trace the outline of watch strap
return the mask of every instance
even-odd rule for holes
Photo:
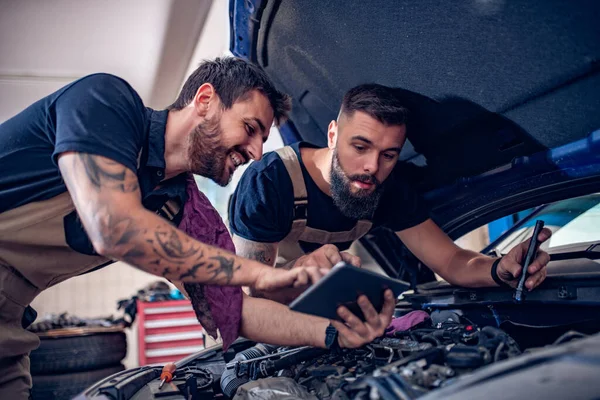
[[[340,349],[340,347],[338,341],[338,336],[339,334],[336,328],[331,324],[330,323],[326,329],[325,344],[326,348],[332,350],[336,350]]]

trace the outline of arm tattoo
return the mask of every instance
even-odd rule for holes
[[[206,282],[211,283],[223,280],[228,285],[231,281],[235,272],[242,267],[234,264],[234,258],[223,255],[214,256],[207,259],[198,246],[194,246],[193,241],[185,236],[175,228],[168,225],[158,228],[154,233],[156,241],[148,240],[137,241],[133,240],[141,231],[135,228],[133,220],[127,217],[117,221],[108,213],[101,234],[102,240],[109,245],[113,245],[122,249],[123,260],[131,264],[142,262],[152,266],[152,271],[167,278],[176,279],[182,281],[187,278],[191,280],[197,279],[199,270],[205,268],[210,275]],[[189,269],[183,265],[189,261],[192,265]]]
[[[112,189],[118,190],[124,193],[136,192],[139,188],[137,177],[133,172],[119,163],[112,160],[103,158],[85,153],[79,153],[78,156],[84,167],[87,176],[94,187],[100,189],[104,187]]]
[[[198,250],[191,245],[186,249],[184,245],[179,238],[177,233],[174,229],[169,232],[156,231],[155,236],[160,246],[165,254],[169,257],[175,259],[183,259],[192,256],[196,254]],[[189,238],[186,242],[190,242]]]
[[[194,265],[193,265],[191,269],[190,269],[186,272],[180,275],[178,280],[182,281],[183,279],[188,278],[192,278],[196,276],[196,273],[198,269],[205,266],[207,262],[200,262]]]
[[[210,258],[217,261],[219,265],[214,267],[212,270],[213,264],[208,267],[209,272],[213,274],[211,280],[215,280],[220,274],[224,274],[227,283],[229,283],[233,277],[234,271],[239,269],[242,267],[240,266],[235,267],[233,258],[228,258],[220,255]]]
[[[238,254],[243,257],[255,260],[267,265],[273,266],[275,260],[276,252],[277,251],[274,244],[266,243],[254,242],[243,239],[238,238],[236,241],[236,247],[239,249]]]
[[[252,254],[250,258],[254,259],[262,263],[270,265],[272,264],[272,260],[265,250],[255,250],[253,254]]]
[[[217,283],[230,284],[235,272],[240,269],[242,265],[236,265],[234,257],[225,252],[219,252],[205,255],[198,243],[176,228],[166,222],[160,223],[153,229],[143,226],[131,216],[121,212],[111,212],[115,205],[106,200],[84,201],[75,189],[73,199],[80,209],[85,209],[88,215],[99,223],[95,224],[99,229],[89,232],[92,241],[101,243],[121,260],[133,265],[142,265],[144,270],[166,278],[176,280],[203,281],[207,283]],[[104,190],[113,190],[125,193],[139,192],[137,177],[133,172],[119,163],[94,155],[78,153],[73,162],[74,170],[81,170],[81,165],[93,188],[100,192]],[[73,182],[73,177],[66,174],[65,178],[69,187],[77,187]],[[109,198],[115,194],[107,191]]]

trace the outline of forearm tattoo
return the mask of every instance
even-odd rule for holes
[[[236,242],[236,247],[238,250],[238,254],[243,257],[255,260],[267,265],[273,266],[275,259],[277,250],[273,244],[265,243],[254,242],[248,241],[244,239],[237,239]]]
[[[102,204],[102,200],[98,200],[93,204],[78,204],[80,209],[86,210],[93,220],[99,220],[99,230],[90,233],[90,239],[100,241],[123,261],[171,280],[186,281],[201,281],[209,283],[217,283],[229,284],[233,278],[234,272],[240,269],[240,264],[236,265],[234,257],[230,254],[218,251],[207,254],[201,249],[201,245],[165,221],[160,221],[153,229],[125,214],[111,212],[108,204]],[[74,162],[75,171],[80,170],[80,164],[84,167],[85,175],[95,190],[111,195],[111,191],[126,193],[139,192],[137,176],[127,168],[120,164],[102,157],[86,154],[78,154]],[[76,189],[71,192],[75,204],[81,203],[73,177],[63,174],[68,187]]]

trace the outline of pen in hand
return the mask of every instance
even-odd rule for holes
[[[540,233],[544,226],[544,221],[540,220],[537,220],[529,246],[526,255],[523,265],[523,269],[521,275],[514,297],[517,302],[521,302],[523,299],[523,294],[524,286],[527,276],[527,272],[528,268],[532,262],[534,260],[540,243],[538,237]]]

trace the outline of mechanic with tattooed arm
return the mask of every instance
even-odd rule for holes
[[[392,88],[376,84],[364,84],[351,89],[344,96],[337,121],[330,121],[327,134],[328,148],[319,148],[303,141],[265,155],[261,161],[251,164],[239,182],[231,201],[229,221],[238,255],[289,270],[307,265],[332,266],[341,260],[360,266],[360,259],[343,251],[373,228],[383,226],[393,230],[412,253],[431,269],[452,284],[473,287],[504,285],[516,286],[530,240],[518,245],[500,260],[458,247],[430,218],[423,202],[395,167],[406,138],[406,121],[408,112]],[[539,285],[546,276],[546,266],[550,259],[547,253],[540,251],[529,267],[526,288],[530,290]],[[288,303],[299,295],[299,291],[287,288],[266,293],[254,288],[253,295]],[[542,229],[538,239],[543,242],[551,236],[550,229]]]
[[[346,313],[347,325],[336,341],[327,340],[333,330],[328,320],[292,312],[286,306],[267,300],[242,296],[241,285],[266,293],[277,289],[305,287],[323,276],[318,265],[290,270],[274,270],[269,266],[233,255],[231,239],[213,208],[206,205],[190,173],[202,175],[222,185],[227,184],[236,168],[252,159],[260,161],[271,123],[283,121],[289,110],[289,97],[278,91],[260,69],[240,59],[225,58],[205,62],[188,78],[177,100],[166,110],[158,111],[145,107],[140,97],[126,81],[112,75],[96,74],[82,78],[33,104],[17,115],[0,125],[0,184],[0,399],[29,399],[31,384],[28,353],[39,345],[39,337],[25,329],[36,317],[29,304],[41,291],[62,281],[118,260],[183,285],[191,299],[198,317],[209,332],[221,331],[225,347],[239,334],[257,341],[283,345],[297,345],[358,347],[381,335],[391,319],[394,307],[394,297],[388,292],[385,306],[379,315],[365,298],[361,298],[363,310],[368,317],[365,323]]]

